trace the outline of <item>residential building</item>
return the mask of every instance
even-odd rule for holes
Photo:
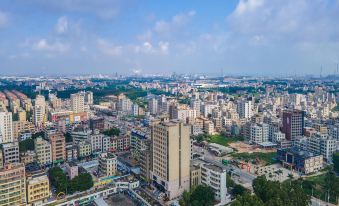
[[[55,162],[62,161],[66,160],[66,153],[65,148],[66,150],[66,144],[64,135],[62,133],[55,131],[49,131],[47,134],[48,137],[51,144],[51,151],[52,161]]]
[[[73,162],[70,162],[66,164],[66,172],[70,180],[71,180],[75,177],[78,176],[78,168],[77,164]]]
[[[158,113],[158,100],[155,98],[151,98],[150,100],[149,98],[148,105],[148,110],[150,113],[150,114],[154,115]]]
[[[52,163],[52,157],[51,146],[50,142],[49,142],[45,140],[41,137],[37,137],[34,141],[36,158],[38,163],[39,163],[42,165],[48,164]]]
[[[304,151],[301,151],[295,148],[291,148],[293,149],[278,149],[277,154],[277,158],[282,164],[285,167],[296,170],[305,174],[315,173],[316,172],[320,171],[323,167],[323,156],[319,154],[316,154]]]
[[[71,100],[71,108],[74,113],[78,113],[86,111],[85,110],[85,97],[84,93],[80,92],[74,94],[71,94],[70,98]]]
[[[104,176],[112,176],[116,174],[117,166],[117,157],[112,153],[101,153],[99,157],[99,164],[98,171],[99,175]]]
[[[10,112],[0,111],[0,144],[13,142],[14,141],[13,136],[12,119],[12,113]]]
[[[248,119],[252,117],[253,116],[253,112],[252,110],[253,108],[252,101],[244,100],[242,100],[238,102],[237,107],[237,113],[238,113],[240,118],[244,118]]]
[[[78,157],[82,158],[85,157],[90,156],[92,153],[91,147],[91,143],[86,141],[81,141],[83,142],[79,142],[78,145]]]
[[[179,197],[184,191],[188,191],[190,186],[190,137],[190,127],[179,121],[172,121],[168,122],[163,122],[156,124],[152,127],[152,162],[153,160],[151,175],[154,185],[160,190],[166,193],[166,194],[169,199],[173,199]]]
[[[66,143],[66,157],[67,161],[72,161],[77,159],[78,157],[77,146],[75,144],[71,143]]]
[[[285,111],[284,110],[282,119],[283,125],[282,132],[285,133],[287,141],[288,140],[292,140],[299,136],[305,135],[304,134],[305,121],[304,123],[305,112],[303,111],[297,110],[293,110],[291,111]]]
[[[49,180],[46,174],[44,173],[38,173],[32,175],[27,178],[27,203],[30,204],[34,206],[43,205],[41,204],[47,203],[49,196],[50,198],[51,193],[50,191]]]
[[[4,164],[13,163],[19,163],[20,161],[19,155],[20,157],[19,150],[19,146],[18,142],[10,142],[12,143],[7,143],[2,145],[3,153]]]
[[[26,204],[26,186],[25,165],[22,163],[14,163],[12,164],[8,164],[4,165],[4,168],[0,169],[0,206],[25,206]]]

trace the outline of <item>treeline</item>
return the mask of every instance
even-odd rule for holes
[[[309,206],[311,197],[304,192],[299,181],[289,181],[282,183],[275,181],[271,181],[267,180],[265,176],[260,176],[253,181],[253,185],[254,193],[253,195],[246,191],[243,195],[238,195],[235,201],[230,206],[249,206],[251,205],[260,206]]]

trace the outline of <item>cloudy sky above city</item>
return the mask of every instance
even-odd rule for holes
[[[193,73],[245,75],[303,75],[308,74],[319,75],[321,66],[325,75],[334,73],[339,62],[339,0],[265,0],[183,1],[153,1],[131,0],[60,0],[56,1],[36,0],[1,0],[0,5],[0,74],[86,74],[95,73],[112,74],[117,73],[130,74],[134,72],[159,74],[175,72],[182,73]]]

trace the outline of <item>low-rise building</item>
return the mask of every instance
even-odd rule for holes
[[[42,173],[38,173],[31,176],[27,178],[27,203],[33,205],[33,206],[37,205],[41,205],[44,203],[46,203],[51,194],[50,190],[49,181],[49,180],[46,174]]]
[[[117,156],[112,153],[101,153],[99,157],[99,164],[98,171],[99,175],[104,176],[111,176],[116,174],[117,166]]]
[[[71,178],[71,181],[74,177],[78,176],[78,167],[74,162],[70,162],[66,164],[66,172],[70,180]]]
[[[86,141],[81,141],[83,142],[79,142],[78,145],[78,156],[81,158],[85,157],[90,156],[92,152],[91,149],[91,143],[90,143]]]
[[[11,163],[18,163],[20,162],[19,153],[19,147],[18,142],[13,142],[9,143],[3,144],[3,154],[4,164]]]
[[[282,164],[285,167],[296,170],[305,174],[315,173],[316,172],[320,171],[323,167],[323,156],[319,154],[316,154],[305,151],[301,151],[295,148],[290,148],[292,149],[278,149],[277,154],[278,159]]]
[[[34,162],[37,159],[35,158],[36,156],[34,151],[26,151],[28,152],[21,153],[20,156],[20,162],[26,164]]]

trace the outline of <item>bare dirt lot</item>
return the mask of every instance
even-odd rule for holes
[[[264,149],[254,145],[252,145],[242,142],[238,141],[240,142],[237,142],[229,143],[229,146],[237,150],[237,153],[245,153],[260,152],[265,153],[276,152],[276,149]]]

